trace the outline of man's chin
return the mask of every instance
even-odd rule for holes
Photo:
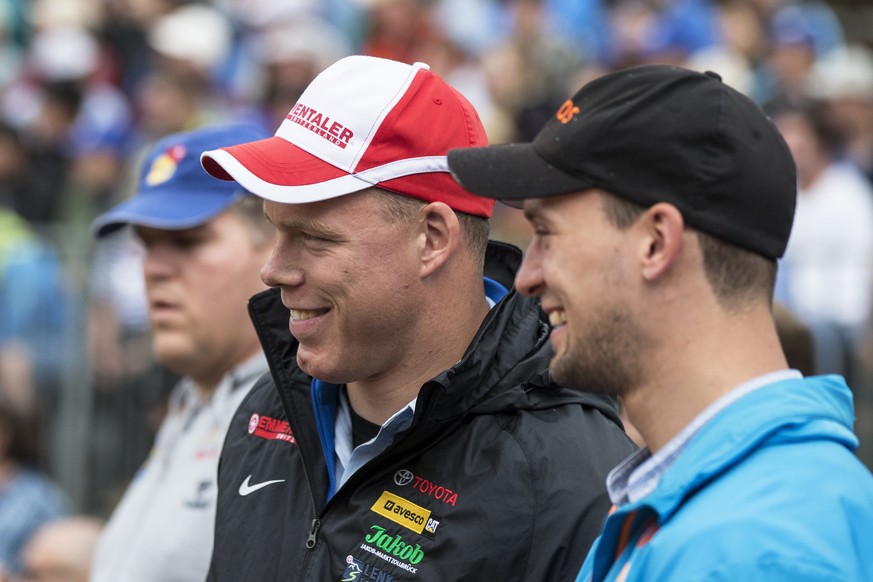
[[[316,358],[316,354],[298,351],[297,358],[297,365],[303,372],[312,377],[328,383],[337,384],[346,383],[337,372],[335,365]]]
[[[187,343],[183,343],[175,341],[161,341],[160,338],[153,338],[153,348],[156,360],[163,366],[174,373],[184,375],[188,374],[192,366],[192,361],[197,361],[198,357]]]

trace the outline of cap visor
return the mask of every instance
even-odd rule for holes
[[[593,183],[587,178],[573,176],[562,171],[542,158],[530,143],[494,145],[485,147],[452,149],[448,153],[448,165],[455,180],[465,189],[477,195],[497,199],[517,208],[524,199],[564,194],[592,187]]]
[[[152,193],[135,196],[95,219],[91,226],[91,232],[96,237],[102,237],[129,224],[171,230],[190,228],[201,225],[227,208],[237,197],[228,197],[227,193],[219,193],[203,192],[181,192]],[[240,190],[239,197],[243,194]]]
[[[324,161],[282,138],[274,137],[204,152],[201,156],[201,164],[210,175],[223,180],[234,180],[254,195],[273,201],[285,203],[308,203],[332,198],[371,187],[374,183],[351,174]]]

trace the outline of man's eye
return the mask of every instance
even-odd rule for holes
[[[200,244],[202,238],[196,237],[180,237],[173,240],[174,244],[177,248],[186,249],[194,247]]]
[[[329,239],[309,233],[305,232],[301,232],[300,237],[304,242],[311,243],[322,244],[326,244],[331,241]]]

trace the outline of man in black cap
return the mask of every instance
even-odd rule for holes
[[[563,105],[532,143],[452,150],[448,162],[458,183],[477,194],[521,204],[536,233],[515,282],[520,292],[539,297],[552,325],[551,342],[556,352],[549,366],[554,380],[622,395],[630,419],[648,444],[613,470],[606,483],[615,506],[577,580],[873,580],[873,554],[865,547],[873,534],[873,478],[853,454],[858,442],[852,431],[852,395],[841,376],[806,378],[787,366],[774,326],[771,305],[777,258],[782,257],[790,232],[795,206],[795,172],[790,153],[775,127],[753,102],[721,82],[718,76],[658,64],[615,72],[589,83]]]

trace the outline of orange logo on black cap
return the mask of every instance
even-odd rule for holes
[[[566,124],[570,122],[575,115],[579,113],[580,109],[574,105],[571,100],[566,100],[558,111],[556,117],[562,124]]]

